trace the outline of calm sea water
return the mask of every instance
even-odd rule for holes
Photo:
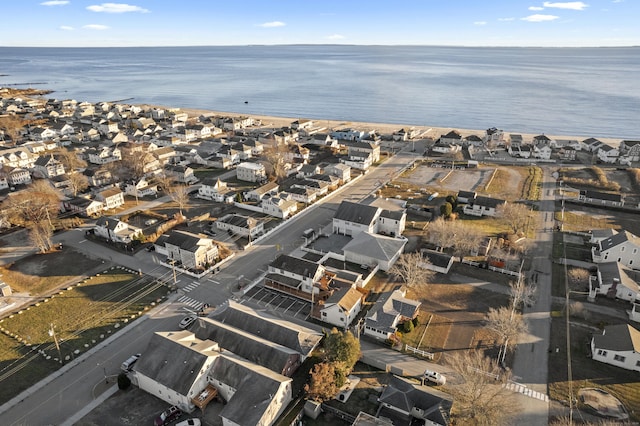
[[[55,90],[51,97],[94,102],[133,98],[130,102],[276,116],[391,123],[458,128],[481,129],[495,126],[510,132],[621,138],[640,138],[640,48],[496,48],[298,45],[292,46],[113,48],[0,48],[0,86],[34,87]]]

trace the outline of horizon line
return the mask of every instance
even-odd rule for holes
[[[71,49],[90,48],[102,49],[121,48],[149,48],[188,47],[268,47],[291,46],[325,46],[366,47],[437,47],[460,48],[547,48],[551,49],[576,48],[639,48],[640,44],[624,45],[590,45],[586,46],[568,45],[555,46],[537,45],[467,45],[461,44],[457,45],[435,44],[361,44],[339,43],[290,43],[268,44],[252,43],[250,44],[224,45],[204,44],[150,45],[93,46],[89,45],[65,46],[9,45],[0,45],[0,48],[27,48],[50,49],[62,49],[67,48]]]

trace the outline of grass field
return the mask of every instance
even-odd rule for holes
[[[136,318],[150,306],[160,300],[166,293],[166,287],[159,285],[155,281],[121,269],[115,268],[105,273],[96,275],[77,285],[64,290],[0,321],[2,337],[12,343],[2,346],[1,357],[2,369],[0,377],[0,404],[21,390],[12,386],[17,383],[28,386],[40,380],[52,371],[49,365],[61,366],[51,360],[43,362],[47,356],[54,360],[68,361],[107,337],[132,320]],[[47,355],[26,356],[31,349],[41,351]],[[59,342],[60,354],[55,345],[51,330]]]
[[[609,228],[620,229],[620,225],[616,224],[612,217],[599,216],[581,212],[577,212],[565,211],[563,216],[562,212],[555,212],[555,218],[558,222],[562,222],[563,230],[574,231],[587,232],[594,229],[605,229]]]
[[[450,320],[444,317],[434,314],[425,310],[421,310],[419,315],[420,321],[411,333],[403,333],[402,338],[403,343],[418,349],[433,353],[434,355],[433,361],[438,362],[446,343],[452,325]]]
[[[102,265],[102,261],[90,258],[81,253],[69,248],[45,254],[34,254],[21,259],[11,264],[0,267],[0,274],[5,282],[17,293],[28,293],[33,296],[47,295],[63,285],[85,274]]]

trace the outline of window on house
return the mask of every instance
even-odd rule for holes
[[[625,246],[622,246],[621,248],[621,252],[624,252],[625,250]]]
[[[327,316],[327,313],[326,312],[322,312],[322,316],[325,317]]]
[[[598,355],[603,356],[607,356],[607,351],[603,350],[598,349],[600,350],[597,351]]]
[[[635,362],[637,363],[636,364],[635,363],[636,367],[640,367],[640,360]]]
[[[615,361],[624,362],[626,359],[626,357],[618,355],[614,355],[614,359]]]

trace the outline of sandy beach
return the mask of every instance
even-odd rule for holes
[[[396,124],[329,120],[311,117],[285,117],[236,113],[230,112],[184,108],[178,108],[182,111],[187,113],[190,117],[217,115],[231,117],[250,116],[261,121],[263,126],[277,128],[290,126],[293,121],[300,120],[312,120],[315,127],[324,127],[328,129],[351,128],[366,131],[376,130],[379,134],[390,134],[398,130],[414,128],[425,137],[436,139],[452,130],[458,131],[463,137],[471,135],[483,136],[487,129],[472,129],[454,128],[408,124]],[[511,129],[502,129],[508,141],[508,134],[521,134],[525,142],[542,133],[553,139],[582,140],[592,137],[591,135],[554,135],[543,132],[535,134],[524,133]],[[596,138],[606,144],[617,147],[622,139],[610,138]],[[171,107],[144,104],[138,106],[171,109]]]

